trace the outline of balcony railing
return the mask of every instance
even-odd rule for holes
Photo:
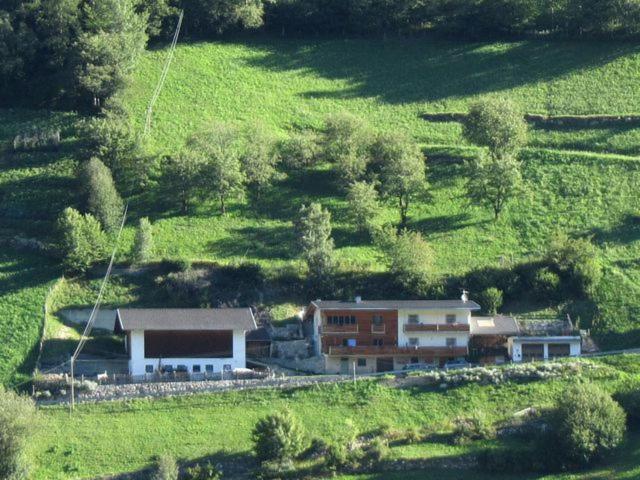
[[[374,334],[385,334],[386,332],[386,326],[385,324],[375,325],[377,324],[372,324],[371,327],[371,332]]]
[[[461,323],[451,323],[435,324],[413,323],[408,323],[403,325],[403,331],[406,332],[468,332],[470,328],[469,324]]]
[[[354,347],[342,346],[329,346],[326,352],[330,355],[340,355],[344,356],[355,355],[413,355],[436,356],[450,356],[454,357],[467,355],[467,346],[446,347],[412,346],[408,347],[394,346],[379,346],[363,345]]]
[[[319,334],[339,334],[354,333],[358,333],[358,325],[356,324],[339,325],[331,324],[325,324],[319,326]]]

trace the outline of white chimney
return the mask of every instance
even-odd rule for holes
[[[463,290],[462,292],[461,299],[465,304],[468,300],[468,293],[470,293],[466,290]]]
[[[355,296],[355,303],[360,304],[362,301],[362,297],[358,295],[359,296]]]

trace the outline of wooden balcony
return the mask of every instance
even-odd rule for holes
[[[415,346],[417,347],[383,346],[362,345],[353,347],[341,346],[328,346],[328,355],[343,356],[352,356],[356,355],[360,356],[373,355],[405,355],[422,356],[445,357],[458,357],[467,355],[467,346],[443,347]]]
[[[331,324],[325,324],[320,326],[319,327],[319,334],[349,334],[358,333],[358,325],[356,324],[339,325]]]
[[[430,324],[418,323],[408,323],[403,325],[403,331],[406,332],[468,332],[470,328],[469,324],[459,323]]]

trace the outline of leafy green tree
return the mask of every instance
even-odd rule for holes
[[[588,293],[599,283],[602,277],[602,266],[596,246],[585,238],[573,239],[569,237],[564,233],[560,233],[551,238],[546,256],[548,261],[562,274],[569,277],[578,291]]]
[[[360,119],[348,113],[337,113],[326,118],[323,134],[323,154],[326,160],[335,164],[341,180],[348,183],[361,179],[365,173],[370,159],[369,149],[371,141],[371,136],[368,125]]]
[[[415,295],[426,295],[435,278],[434,271],[434,252],[430,245],[425,241],[420,233],[405,230],[397,234],[391,230],[386,230],[383,234],[387,237],[377,243],[387,252],[390,265],[390,272],[399,284],[409,293]]]
[[[178,480],[179,476],[179,470],[175,458],[169,453],[165,453],[158,456],[156,463],[156,468],[152,478],[154,480]]]
[[[164,158],[162,162],[162,173],[161,182],[166,198],[176,198],[179,203],[181,212],[184,214],[188,213],[190,207],[194,200],[201,197],[205,182],[203,178],[203,174],[205,162],[201,155],[196,153],[189,149],[184,149],[181,153],[175,156],[169,156]]]
[[[283,163],[288,167],[292,169],[298,170],[310,167],[316,163],[320,156],[321,150],[318,137],[313,131],[307,131],[303,132],[297,132],[292,134],[285,140],[280,142],[278,146],[279,151],[279,155]]]
[[[481,155],[467,165],[468,173],[466,187],[470,201],[484,207],[491,209],[494,215],[495,222],[508,203],[523,191],[523,185],[520,162],[511,156],[495,156]]]
[[[355,182],[348,187],[347,199],[349,206],[349,217],[359,230],[364,231],[371,231],[379,225],[380,221],[381,207],[379,202],[378,193],[372,183],[362,182]]]
[[[208,130],[192,136],[187,145],[189,150],[203,159],[203,173],[207,183],[207,191],[219,199],[221,215],[226,213],[226,203],[229,198],[241,196],[244,192],[245,175],[242,169],[241,159],[243,154],[242,140],[236,129],[228,125],[218,123]]]
[[[185,10],[185,21],[189,29],[200,34],[215,34],[219,35],[229,30],[241,28],[251,29],[260,27],[263,23],[264,7],[262,0],[183,0],[182,5]]]
[[[121,197],[116,189],[110,170],[99,159],[94,157],[85,163],[81,169],[81,178],[83,190],[87,200],[87,210],[98,219],[106,231],[113,232],[117,230],[121,223],[124,205]]]
[[[426,176],[425,157],[418,145],[405,136],[397,132],[380,134],[372,147],[374,162],[380,169],[380,175],[381,189],[384,196],[397,199],[400,216],[400,226],[406,226],[408,211],[412,199],[416,196],[425,191],[427,185]]]
[[[153,228],[150,221],[147,217],[144,217],[139,220],[139,224],[136,233],[133,250],[133,262],[140,264],[147,262],[152,256],[154,247],[153,238]]]
[[[335,263],[334,256],[334,244],[331,234],[331,214],[318,203],[313,203],[308,206],[302,205],[295,226],[302,255],[308,267],[311,282],[319,286],[327,285]]]
[[[75,272],[84,272],[96,262],[104,260],[107,255],[107,238],[98,221],[90,214],[83,215],[69,206],[62,213],[58,221],[58,229],[60,233],[60,250],[63,256],[63,264],[66,269]]]
[[[480,292],[480,302],[485,312],[492,315],[496,315],[503,303],[503,292],[495,287],[490,287]]]
[[[179,13],[179,9],[175,6],[173,1],[169,0],[140,0],[137,9],[138,12],[143,12],[147,18],[147,35],[152,39],[157,39],[159,38],[168,39],[172,37],[176,27]]]
[[[272,134],[261,124],[255,124],[244,132],[244,144],[241,159],[242,170],[244,174],[249,191],[259,198],[261,195],[272,183],[277,174],[276,167],[279,159],[277,154],[275,141]]]
[[[254,449],[257,459],[262,462],[267,461],[290,461],[296,458],[302,451],[304,447],[304,431],[296,418],[288,411],[274,413],[259,420],[256,424],[252,433],[252,437],[254,444]]]
[[[609,394],[593,384],[581,383],[563,391],[558,398],[555,413],[552,417],[551,426],[552,441],[547,443],[547,448],[553,448],[550,458],[556,457],[560,453],[562,466],[587,465],[603,458],[622,442],[626,428],[626,417],[622,408],[613,400]]]
[[[487,147],[493,160],[500,157],[513,157],[526,142],[527,138],[527,126],[523,115],[513,102],[505,98],[481,100],[471,105],[469,112],[463,124],[463,134],[471,143]]]
[[[103,101],[120,90],[126,85],[135,66],[146,45],[146,14],[137,12],[135,0],[100,0],[102,1],[87,2],[84,11],[84,21],[85,29],[78,38],[80,66],[77,78],[79,87],[93,98],[93,107],[100,107]]]
[[[29,397],[19,395],[0,386],[0,478],[8,480],[25,480],[30,478],[30,471],[31,463],[28,452],[30,443],[36,428],[37,415],[34,403]]]

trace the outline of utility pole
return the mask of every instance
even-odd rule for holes
[[[352,364],[353,374],[353,380],[354,386],[356,383],[356,361],[354,360]]]
[[[70,413],[72,413],[74,409],[75,404],[74,385],[74,357],[72,354],[70,361]]]

